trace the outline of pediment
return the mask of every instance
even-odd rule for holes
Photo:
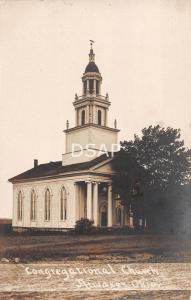
[[[112,166],[112,160],[110,157],[109,159],[99,164],[92,167],[91,170],[94,171],[101,173],[112,173],[114,172]]]

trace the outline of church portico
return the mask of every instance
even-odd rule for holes
[[[113,217],[112,194],[112,183],[107,181],[96,181],[93,179],[91,180],[81,181],[75,182],[76,192],[76,221],[82,218],[87,218],[94,221],[94,226],[106,226],[111,227],[113,224],[113,220],[112,222]],[[106,222],[103,222],[102,218],[105,218]],[[103,217],[103,213],[107,215]]]

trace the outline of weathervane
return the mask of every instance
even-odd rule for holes
[[[92,50],[92,47],[95,42],[96,41],[90,40],[89,39],[91,47]]]

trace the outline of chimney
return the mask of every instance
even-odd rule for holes
[[[34,167],[35,169],[38,165],[38,159],[34,159]]]

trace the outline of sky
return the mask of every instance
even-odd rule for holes
[[[158,124],[165,127],[181,128],[181,136],[187,147],[191,147],[191,0],[77,0],[28,0],[6,1],[0,0],[0,146],[0,217],[12,217],[12,185],[7,179],[33,167],[33,159],[38,159],[40,163],[61,160],[61,156],[64,151],[64,135],[63,131],[66,127],[66,119],[70,121],[70,127],[74,126],[74,109],[72,104],[75,93],[81,96],[82,86],[81,78],[88,62],[89,44],[90,39],[95,40],[94,49],[96,62],[103,77],[102,94],[108,92],[111,103],[109,114],[109,125],[113,127],[114,122],[117,118],[117,127],[122,130],[119,135],[119,140],[127,140],[132,139],[135,133],[140,134],[142,128]]]

